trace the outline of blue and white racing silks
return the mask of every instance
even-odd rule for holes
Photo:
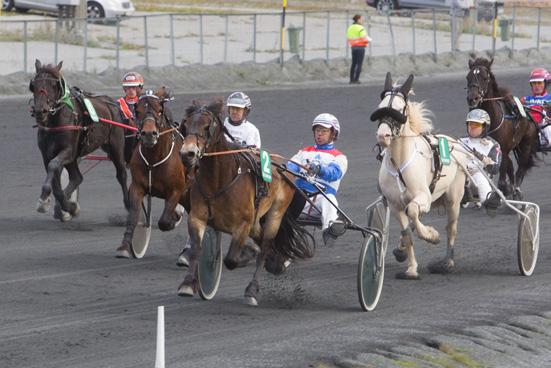
[[[346,172],[348,164],[346,156],[342,152],[335,148],[333,142],[329,144],[310,146],[304,148],[291,158],[291,160],[304,165],[315,163],[320,165],[320,172],[316,177],[316,181],[325,189],[325,193],[335,195],[339,187],[342,178]],[[314,185],[298,177],[296,183],[299,188],[310,193],[317,193],[318,191]],[[287,166],[289,170],[296,172],[303,172],[305,171],[293,162],[288,162]]]

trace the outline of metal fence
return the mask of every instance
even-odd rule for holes
[[[298,56],[301,60],[347,58],[350,53],[345,37],[353,12],[288,12],[286,17],[287,33],[283,56],[281,61],[281,13],[240,14],[156,14],[113,19],[100,23],[80,19],[0,20],[0,40],[4,54],[0,61],[0,75],[21,71],[27,72],[37,58],[49,62],[64,61],[64,69],[97,72],[110,68],[130,68],[141,65],[148,68],[168,65],[183,66],[198,63],[202,64],[285,61]],[[476,10],[464,17],[456,13],[427,10],[412,11],[382,15],[363,12],[366,29],[373,40],[368,47],[368,57],[387,55],[394,56],[404,53],[416,55],[430,53],[436,58],[440,52],[479,51],[507,47],[513,50],[551,46],[551,8],[506,8],[500,19],[497,34],[493,34],[493,22],[478,16]]]

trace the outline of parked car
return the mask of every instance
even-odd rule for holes
[[[107,18],[119,16],[129,15],[135,11],[134,6],[130,0],[89,0],[87,3],[87,13],[89,18]],[[54,13],[58,13],[59,5],[78,5],[79,1],[77,0],[2,0],[2,10],[7,11],[11,10],[13,7],[17,11],[25,12],[29,10],[35,10]]]
[[[470,9],[474,9],[475,5],[478,9],[478,20],[484,19],[487,20],[492,19],[494,15],[494,5],[497,0],[416,0],[366,0],[366,5],[375,7],[380,13],[386,13],[393,10],[397,10],[403,8],[409,9],[424,8],[446,9],[447,10],[452,8],[452,6],[463,10],[465,14],[468,14]]]

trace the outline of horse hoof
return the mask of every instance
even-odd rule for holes
[[[178,295],[180,296],[189,297],[193,297],[194,293],[193,287],[184,283],[178,288]]]
[[[59,220],[62,222],[66,222],[71,220],[73,216],[68,212],[64,211],[61,208],[57,209],[57,207],[54,211],[54,215],[53,216],[54,218]]]
[[[130,259],[131,257],[129,246],[125,245],[120,245],[116,250],[116,258],[121,258]]]
[[[73,206],[74,204],[73,210],[69,212],[72,216],[73,217],[77,217],[79,215],[80,211],[80,206],[78,202],[71,202],[71,206]]]
[[[394,255],[397,262],[401,263],[407,260],[407,252],[401,249],[397,248],[393,249],[393,255]]]
[[[449,262],[450,261],[438,261],[440,262],[436,262],[429,264],[428,269],[430,273],[435,274],[448,274],[453,272],[454,270],[454,266],[453,261]]]
[[[256,298],[254,297],[245,297],[246,304],[250,306],[254,307],[258,306],[258,302]]]
[[[419,274],[412,275],[402,271],[395,274],[396,279],[405,280],[420,280],[420,278]]]
[[[190,250],[190,248],[185,248],[180,254],[177,259],[176,265],[180,267],[189,267],[190,263],[188,254]]]
[[[42,200],[40,197],[38,200],[36,208],[36,211],[40,213],[46,213],[48,212],[51,205],[51,197],[49,197],[45,200]]]

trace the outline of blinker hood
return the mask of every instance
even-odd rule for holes
[[[372,113],[371,118],[370,116],[371,121],[377,121],[385,117],[389,117],[401,124],[405,124],[407,120],[407,116],[392,108],[388,107],[384,107],[376,110]]]

